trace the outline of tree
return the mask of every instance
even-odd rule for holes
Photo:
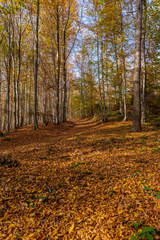
[[[134,132],[142,131],[141,130],[141,97],[140,93],[141,93],[140,89],[141,71],[141,50],[142,32],[142,0],[137,0],[137,6],[136,21],[135,28],[136,26],[135,33],[135,56],[134,73],[133,84],[134,82],[133,97],[133,121],[132,128]]]
[[[145,122],[146,116],[146,30],[147,14],[147,5],[146,0],[144,0],[143,3],[143,21],[142,38],[142,58],[143,56],[142,61],[143,59],[142,64],[143,68],[141,69],[143,70],[142,73],[141,90],[141,121],[144,122]]]
[[[37,11],[36,28],[36,51],[35,68],[34,85],[34,127],[36,131],[38,128],[37,110],[38,105],[37,90],[38,73],[39,55],[38,57],[39,53],[39,44],[38,46],[39,42],[37,41],[39,41],[38,37],[39,37],[39,10],[40,0],[37,0]]]

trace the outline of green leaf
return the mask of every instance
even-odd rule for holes
[[[146,233],[143,233],[139,236],[143,239],[146,237]]]
[[[129,239],[131,240],[135,240],[136,239],[135,236],[133,236]]]
[[[135,237],[139,236],[141,233],[142,232],[137,232],[135,235]]]
[[[52,193],[54,193],[58,190],[54,189],[53,188]]]
[[[154,189],[149,188],[146,186],[144,186],[144,191],[149,191]]]
[[[149,233],[146,233],[146,238],[149,240],[153,240],[153,236]]]
[[[134,236],[129,239],[131,240],[140,240]]]
[[[140,222],[138,223],[133,223],[128,226],[132,226],[136,228],[142,225],[142,223]]]
[[[160,199],[160,194],[158,194],[156,195],[157,199]]]
[[[149,232],[153,234],[156,234],[155,228],[151,227],[143,227],[142,232],[145,233],[149,233]]]

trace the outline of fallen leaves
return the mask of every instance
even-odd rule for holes
[[[145,132],[135,134],[130,131],[128,123],[115,123],[109,122],[105,124],[98,125],[95,123],[81,121],[79,126],[79,121],[75,120],[75,126],[71,128],[67,125],[63,124],[59,127],[54,126],[40,127],[39,131],[33,131],[30,126],[23,128],[19,131],[11,133],[10,141],[1,141],[0,149],[6,152],[21,164],[16,167],[0,166],[0,239],[43,240],[47,238],[51,240],[59,239],[66,240],[71,239],[75,240],[84,239],[118,240],[129,239],[135,235],[135,230],[129,224],[143,222],[145,226],[154,227],[160,232],[159,219],[160,199],[159,201],[160,188],[159,183],[160,179],[159,156],[159,142],[155,141],[159,136],[159,131],[155,132],[146,129]]]
[[[69,231],[69,234],[73,231],[75,226],[74,223],[73,223],[69,229],[68,233]]]

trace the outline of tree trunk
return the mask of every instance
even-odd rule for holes
[[[99,90],[100,100],[100,104],[101,118],[103,122],[104,120],[104,118],[102,104],[102,96],[101,89],[100,74],[100,69],[99,54],[99,43],[98,34],[97,37],[97,58],[98,72],[98,80]]]
[[[83,119],[83,101],[84,103],[83,98],[83,88],[84,74],[83,75],[84,69],[83,71],[84,66],[82,65],[84,65],[83,58],[83,40],[82,42],[82,55],[81,70],[80,85],[80,97],[81,95],[80,109],[81,119]]]
[[[16,84],[16,62],[14,50],[14,40],[15,42],[14,35],[14,26],[13,27],[13,42],[12,46],[13,50],[12,48],[13,53],[12,51],[13,63],[13,76],[14,92],[14,129],[18,128],[17,127],[17,99]],[[14,23],[13,21],[13,26],[14,24]]]
[[[123,104],[124,110],[123,108],[124,112],[124,116],[123,121],[126,121],[127,119],[127,112],[126,97],[126,71],[125,60],[124,45],[124,39],[123,34],[124,36],[123,22],[123,18],[122,7],[120,4],[120,8],[121,24],[121,48],[122,60],[123,70],[122,68],[123,76],[123,90],[124,106]]]
[[[3,134],[1,133],[2,127],[2,102],[1,98],[2,98],[1,90],[2,86],[1,87],[2,83],[2,71],[1,66],[2,68],[1,59],[1,55],[0,58],[0,136]]]
[[[21,87],[21,121],[20,126],[23,126],[24,125],[24,121],[25,109],[25,84],[26,83],[22,82]]]
[[[63,115],[62,119],[63,117],[62,121],[65,122],[67,119],[66,107],[68,106],[66,106],[67,102],[67,81],[66,83],[67,78],[66,63],[66,31],[64,31],[64,41],[63,45],[64,43],[63,58],[63,78],[64,90],[63,105]]]
[[[12,57],[11,53],[12,55],[11,50],[11,16],[9,16],[8,34],[8,63],[7,78],[7,131],[9,134],[10,128],[10,87],[11,71]]]
[[[29,117],[28,115],[29,120],[29,124],[33,123],[32,122],[32,113],[31,100],[32,90],[31,81],[32,77],[31,79],[32,76],[31,71],[32,73],[32,69],[30,69],[30,79],[29,92],[29,104],[28,102],[29,106]]]
[[[123,89],[124,93],[124,116],[123,121],[126,121],[127,119],[127,111],[126,96],[126,74],[125,59],[124,53],[122,50],[123,64],[123,79],[124,91]]]
[[[80,111],[81,119],[83,119],[83,85],[82,80],[83,82],[82,78],[82,74],[83,76],[82,71],[82,65],[81,68],[81,78],[80,82],[81,80],[80,85],[80,94],[81,98],[80,107]]]
[[[134,132],[142,131],[141,130],[141,105],[140,88],[141,70],[141,49],[142,31],[142,0],[137,0],[137,6],[136,23],[135,42],[135,56],[134,75],[134,80],[133,78],[134,83],[133,102],[133,119],[132,128]]]
[[[34,85],[34,129],[37,130],[38,128],[38,124],[37,111],[38,103],[37,90],[38,74],[38,68],[39,62],[38,64],[39,58],[38,59],[39,49],[39,43],[38,39],[39,35],[38,32],[39,34],[39,8],[40,0],[37,0],[37,11],[36,28],[36,51],[35,68]]]
[[[115,45],[114,51],[115,49],[115,55],[116,67],[117,75],[116,73],[117,77],[117,79],[118,85],[117,83],[118,87],[118,94],[119,108],[119,112],[121,115],[123,111],[122,108],[122,80],[120,78],[120,73],[119,68],[118,57],[117,48],[115,36],[114,35],[115,42],[114,46]],[[115,91],[116,93],[116,89],[115,87]]]
[[[57,15],[56,13],[57,20],[56,18],[57,24],[57,53],[58,57],[57,66],[57,72],[56,83],[55,81],[56,85],[56,106],[55,111],[56,109],[55,114],[55,124],[58,125],[59,125],[59,90],[60,74],[60,27],[59,23],[60,25],[59,18],[59,8],[57,4]]]
[[[21,19],[22,21],[21,6],[20,9],[19,24],[20,25],[19,28],[19,32],[18,47],[18,70],[17,85],[17,126],[15,127],[19,127],[20,125],[20,90],[19,86],[21,73],[21,39],[22,35],[21,37],[22,33],[22,23]]]
[[[145,45],[146,35],[146,31],[147,11],[146,0],[144,0],[144,15],[143,13],[144,18],[144,22],[142,34],[142,64],[143,68],[142,77],[141,90],[142,88],[141,92],[142,96],[141,97],[141,122],[145,122],[146,114],[146,79],[147,81],[146,76],[146,49]]]
[[[107,120],[106,110],[105,97],[105,90],[104,75],[104,63],[103,56],[104,58],[103,53],[104,49],[103,48],[103,39],[101,42],[101,57],[102,71],[102,82],[103,96],[103,107],[104,117],[103,122],[106,122]]]

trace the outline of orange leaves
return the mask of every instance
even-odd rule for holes
[[[73,223],[69,229],[68,233],[69,231],[69,234],[73,231],[75,226],[74,223]]]
[[[37,132],[33,132],[27,127],[25,142],[23,134],[17,131],[14,135],[19,137],[18,141],[23,142],[24,147],[19,148],[8,146],[8,151],[14,152],[14,159],[18,159],[22,164],[16,168],[7,168],[0,167],[1,184],[0,207],[0,228],[2,239],[14,240],[18,236],[27,240],[35,239],[40,240],[47,238],[52,240],[61,239],[66,240],[71,239],[75,240],[84,239],[116,239],[121,240],[128,239],[135,234],[129,225],[133,222],[144,222],[146,226],[158,227],[160,205],[159,194],[160,190],[159,181],[159,153],[152,151],[154,139],[150,139],[144,146],[150,150],[148,152],[132,149],[139,144],[143,147],[142,139],[143,133],[137,135],[130,132],[129,128],[124,128],[130,123],[110,123],[97,125],[96,123],[88,121],[79,121],[73,121],[77,125],[72,128],[62,124],[60,127],[51,126],[47,128],[47,135],[43,138],[46,133],[43,127]],[[37,151],[29,151],[31,147],[33,148]],[[16,141],[11,143],[16,147]],[[125,129],[125,138],[120,137],[124,134]],[[145,163],[141,160],[145,157]]]

